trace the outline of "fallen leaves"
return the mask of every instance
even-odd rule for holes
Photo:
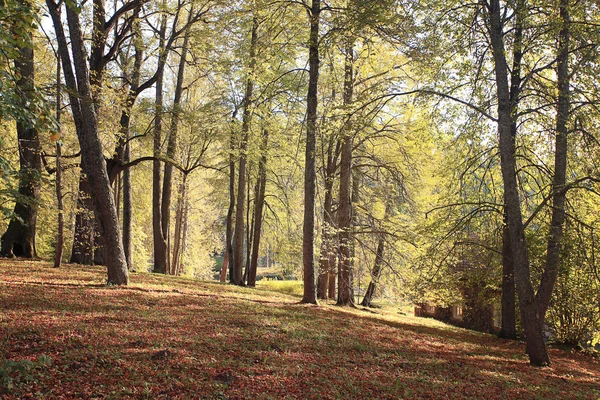
[[[550,398],[597,399],[600,395],[600,366],[596,360],[556,349],[551,350],[553,367],[532,369],[527,363],[522,344],[448,326],[435,321],[396,315],[378,315],[328,306],[314,307],[299,305],[296,298],[277,293],[146,274],[133,274],[131,286],[122,288],[107,287],[99,284],[105,272],[102,268],[72,266],[57,270],[42,262],[0,261],[0,359],[15,362],[33,361],[44,355],[53,361],[51,366],[31,369],[30,379],[20,381],[2,394],[7,399],[37,398],[176,399],[199,398],[328,399],[405,398],[459,399]]]

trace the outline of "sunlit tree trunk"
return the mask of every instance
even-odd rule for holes
[[[384,245],[385,243],[383,235],[381,235],[378,241],[378,244],[376,252],[375,261],[371,276],[371,281],[369,284],[364,297],[360,305],[367,307],[371,307],[373,297],[375,293],[376,287],[380,277],[383,264]]]

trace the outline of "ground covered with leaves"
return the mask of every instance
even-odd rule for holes
[[[600,399],[600,363],[591,357],[551,348],[552,367],[530,368],[523,352],[523,344],[453,327],[431,320],[381,312],[341,309],[331,305],[309,306],[299,304],[296,297],[267,290],[239,288],[220,284],[146,274],[133,274],[129,287],[108,287],[104,285],[105,270],[97,267],[68,266],[57,270],[44,262],[0,261],[0,398],[91,399],[238,399],[353,399],[420,398],[447,399]]]

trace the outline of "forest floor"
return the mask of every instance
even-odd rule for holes
[[[128,287],[109,287],[103,284],[106,275],[103,268],[68,265],[56,271],[47,262],[0,261],[0,399],[42,398],[47,399],[200,399],[397,399],[600,399],[600,362],[592,357],[551,348],[552,367],[529,367],[522,342],[499,340],[493,336],[452,327],[436,321],[378,311],[343,309],[332,305],[312,306],[298,304],[298,297],[261,289],[250,289],[180,278],[135,273]]]

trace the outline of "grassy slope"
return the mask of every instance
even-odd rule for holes
[[[70,266],[56,271],[44,262],[12,262],[0,260],[0,368],[4,359],[34,360],[43,355],[51,357],[52,366],[40,366],[29,374],[30,382],[12,375],[14,387],[9,390],[0,387],[0,397],[10,399],[35,397],[50,398],[340,398],[524,399],[579,398],[596,399],[600,397],[600,365],[597,360],[555,349],[551,350],[553,367],[538,369],[529,367],[521,344],[448,326],[434,321],[325,306],[316,307],[297,304],[298,299],[284,294],[147,274],[133,274],[131,286],[124,288],[103,286],[104,270],[100,268]]]

